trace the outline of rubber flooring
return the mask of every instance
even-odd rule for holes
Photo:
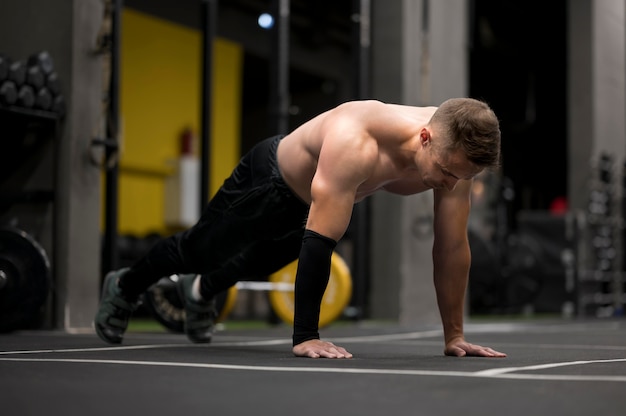
[[[466,325],[466,340],[507,353],[507,358],[446,357],[442,353],[442,333],[439,327],[406,327],[372,323],[338,324],[322,330],[322,337],[347,348],[355,357],[347,360],[297,358],[291,354],[290,329],[282,326],[263,329],[224,329],[216,333],[210,345],[191,344],[182,334],[130,332],[120,346],[105,345],[94,333],[71,334],[57,331],[24,331],[0,335],[0,413],[4,416],[43,415],[147,415],[249,415],[438,415],[568,415],[626,416],[626,320],[550,320],[511,322],[471,322]]]

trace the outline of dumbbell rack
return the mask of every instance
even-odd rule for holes
[[[26,60],[14,60],[6,55],[0,53],[0,105],[4,106],[49,111],[63,118],[65,111],[65,101],[61,89],[59,76],[55,69],[52,58],[46,50],[30,55]]]
[[[581,317],[596,317],[603,318],[624,315],[626,304],[626,275],[623,262],[623,239],[624,221],[619,190],[613,178],[616,171],[611,164],[606,162],[610,159],[604,158],[605,167],[592,166],[592,174],[589,182],[590,196],[588,209],[577,216],[577,264],[576,271],[577,315]]]
[[[52,58],[46,50],[32,54],[26,59],[15,61],[0,52],[0,119],[1,123],[0,138],[0,203],[4,205],[19,202],[52,202],[53,198],[51,189],[23,191],[13,176],[19,175],[19,169],[27,170],[19,164],[31,157],[39,145],[49,137],[57,136],[59,121],[65,117],[65,103],[61,88],[59,76],[56,72]],[[23,176],[29,173],[23,171]]]
[[[32,245],[40,251],[43,258],[51,258],[44,248],[51,252],[54,229],[53,224],[55,201],[55,183],[58,146],[56,142],[60,132],[61,122],[65,115],[65,107],[57,76],[50,57],[45,53],[37,53],[27,60],[12,62],[0,53],[0,75],[0,226],[7,230],[4,235],[7,239],[23,235],[23,241],[32,241]],[[50,316],[51,303],[46,304],[47,296],[42,296],[42,290],[49,291],[40,284],[45,281],[38,271],[36,276],[32,274],[32,267],[22,267],[22,273],[13,274],[13,284],[4,284],[4,296],[21,299],[12,310],[6,303],[0,306],[0,330],[4,331],[23,327],[45,326]],[[30,265],[34,259],[28,257],[28,250],[17,250],[10,240],[0,241],[0,254],[6,267],[6,260]],[[48,275],[51,269],[50,264],[45,261]],[[54,75],[49,84],[47,80],[50,74]],[[24,310],[25,305],[31,305],[30,310]]]

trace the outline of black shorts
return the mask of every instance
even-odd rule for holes
[[[276,152],[279,143],[283,136],[275,136],[260,142],[245,155],[205,208],[198,222],[191,228],[161,241],[148,254],[143,262],[146,267],[136,266],[137,278],[130,283],[135,291],[144,290],[161,277],[173,274],[192,273],[208,275],[209,279],[203,279],[202,294],[216,294],[243,279],[271,274],[298,258],[309,206],[297,197],[283,180],[278,167]]]

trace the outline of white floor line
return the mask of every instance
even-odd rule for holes
[[[246,341],[215,341],[211,344],[195,344],[182,342],[178,344],[158,344],[123,346],[123,345],[104,347],[34,350],[0,351],[0,355],[55,353],[111,351],[120,350],[133,350],[167,348],[203,347],[216,346],[220,347],[239,346],[256,346],[287,345],[291,344],[291,338],[279,338],[275,339],[265,339]],[[401,341],[423,340],[430,338],[439,338],[444,335],[441,329],[365,336],[341,337],[328,337],[329,341],[340,343],[355,343]],[[518,325],[500,324],[478,324],[472,326],[465,332],[469,334],[504,333],[528,331],[528,328],[523,328]],[[615,350],[623,351],[624,347],[620,346],[575,345],[561,344],[532,344],[532,348],[559,349]],[[502,346],[520,346],[520,344],[504,343],[496,343]],[[566,329],[561,326],[551,327],[549,333],[561,329]],[[590,327],[583,324],[577,324],[576,327],[581,330]],[[540,332],[544,332],[548,328],[544,327]],[[432,341],[433,343],[441,341]],[[572,325],[568,325],[571,329]]]
[[[118,346],[105,347],[83,348],[55,349],[37,350],[24,350],[4,351],[0,351],[0,355],[12,355],[29,354],[52,353],[62,353],[85,352],[117,351],[124,350],[158,349],[159,348],[184,347],[197,347],[199,344],[153,344],[149,345]]]
[[[213,369],[253,371],[324,373],[382,375],[417,376],[461,377],[472,378],[506,379],[525,380],[562,381],[579,381],[626,382],[626,376],[602,375],[566,375],[544,374],[518,374],[507,372],[501,372],[486,370],[474,372],[417,370],[380,369],[319,367],[291,367],[257,366],[199,363],[112,360],[82,359],[17,358],[0,358],[0,361],[25,362],[45,362],[124,365]],[[626,359],[614,359],[610,360],[596,360],[584,362],[577,362],[546,364],[550,366],[560,366],[610,362],[622,362]],[[519,367],[514,370],[510,369],[508,371],[523,371],[545,366],[537,366]]]
[[[569,366],[600,363],[626,362],[626,358],[621,358],[619,359],[611,359],[589,360],[582,360],[566,362],[550,363],[520,367],[496,368],[484,370],[476,372],[477,375],[499,375],[513,372],[541,370],[545,369]]]
[[[226,346],[258,346],[281,345],[289,345],[292,341],[288,338],[280,338],[278,339],[268,339],[248,341],[214,342],[210,344],[187,344],[183,343],[179,344],[158,344],[127,346],[118,346],[87,348],[69,349],[24,350],[6,351],[0,351],[0,355],[26,354],[49,353],[82,352],[92,352],[122,350],[147,349],[181,347],[207,347],[210,345],[223,347]],[[335,342],[352,342],[356,343],[365,342],[371,342],[391,340],[406,340],[426,338],[442,335],[442,331],[438,330],[432,331],[421,331],[406,333],[393,334],[370,336],[364,336],[337,338],[327,338]]]

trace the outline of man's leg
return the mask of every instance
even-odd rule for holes
[[[105,342],[116,343],[121,342],[130,317],[140,295],[161,278],[174,274],[200,273],[212,271],[216,268],[220,259],[232,257],[239,249],[239,244],[246,246],[253,243],[244,241],[245,236],[236,239],[228,233],[245,223],[246,217],[238,214],[239,206],[245,208],[245,204],[237,204],[249,195],[258,193],[258,188],[263,185],[262,174],[257,174],[258,182],[250,180],[255,173],[250,168],[250,154],[243,158],[231,176],[207,205],[198,223],[190,229],[164,239],[155,244],[145,257],[139,260],[129,269],[110,272],[105,281],[102,298],[94,323],[98,334]]]
[[[258,145],[242,159],[236,168],[207,206],[197,224],[190,229],[158,242],[143,259],[139,260],[131,269],[116,274],[108,291],[112,296],[103,297],[95,325],[100,327],[98,334],[107,342],[120,342],[133,308],[122,313],[112,313],[118,306],[117,298],[122,298],[132,304],[141,294],[161,278],[173,274],[212,274],[217,277],[211,279],[217,289],[203,288],[208,302],[222,288],[227,288],[247,273],[253,272],[257,264],[266,264],[265,254],[257,255],[258,242],[270,241],[277,236],[285,236],[302,227],[308,207],[296,198],[279,178],[279,174],[271,162],[276,141],[267,140]],[[116,332],[115,337],[101,336],[108,332]],[[199,315],[206,317],[211,315],[207,309]],[[111,319],[111,315],[120,315],[123,319]],[[239,253],[253,253],[247,258]],[[196,315],[191,311],[189,315],[192,321]],[[182,288],[184,294],[190,291]]]
[[[258,242],[248,249],[234,256],[227,262],[210,273],[198,276],[194,275],[187,275],[178,282],[179,292],[184,303],[186,315],[185,324],[185,333],[192,342],[199,343],[207,343],[211,341],[217,314],[215,302],[215,296],[223,291],[227,290],[243,278],[257,276],[266,276],[278,270],[296,259],[299,252],[302,236],[302,230],[297,230],[282,238]],[[196,295],[194,287],[197,283],[199,287]]]
[[[205,299],[210,299],[233,286],[240,280],[247,278],[260,277],[266,277],[282,268],[298,258],[302,241],[303,229],[297,229],[282,237],[270,240],[262,240],[246,250],[231,258],[228,262],[212,272],[201,275],[200,288],[200,295]]]
[[[97,334],[105,341],[111,343],[121,343],[130,318],[142,293],[162,278],[174,274],[201,273],[216,269],[220,258],[228,258],[238,251],[236,243],[251,244],[241,240],[236,241],[228,235],[230,228],[243,220],[233,214],[228,208],[233,202],[229,200],[232,195],[237,196],[248,191],[244,189],[232,194],[220,191],[208,205],[199,222],[189,230],[171,236],[157,242],[145,256],[139,260],[130,268],[110,272],[105,279],[102,291],[102,298],[94,322]],[[208,306],[200,308],[210,314]]]
[[[104,280],[100,305],[94,320],[95,329],[100,338],[109,343],[121,343],[132,313],[137,307],[139,297],[151,286],[163,277],[169,276],[176,273],[189,273],[194,270],[183,259],[178,249],[183,234],[177,234],[157,242],[147,255],[141,259],[131,267],[109,272]]]

